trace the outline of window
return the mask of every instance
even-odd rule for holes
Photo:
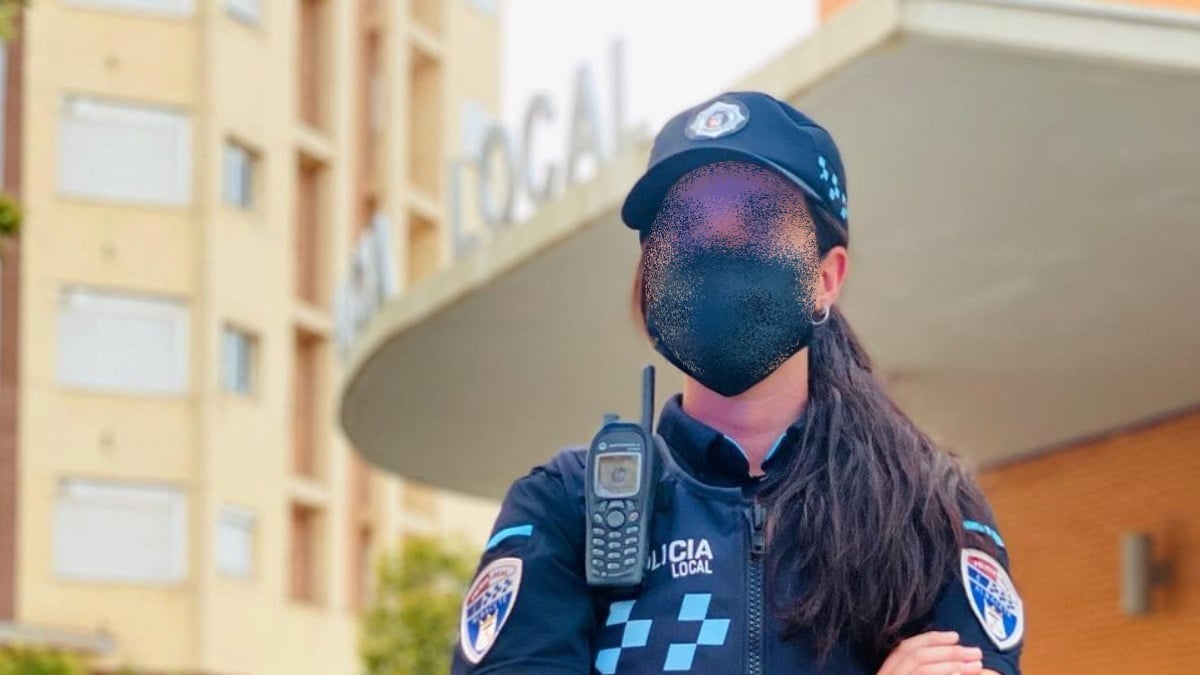
[[[324,103],[326,96],[326,35],[323,27],[327,24],[324,15],[327,0],[300,0],[297,39],[298,54],[296,71],[297,79],[298,105],[301,121],[315,128],[321,128],[326,121]]]
[[[56,496],[53,539],[53,566],[55,575],[67,579],[105,582],[172,583],[183,581],[186,573],[187,539],[185,498],[181,491],[167,486],[128,485],[80,480],[66,480],[61,483]]]
[[[441,194],[443,163],[442,133],[447,123],[445,119],[453,115],[443,108],[443,88],[445,68],[440,57],[414,46],[410,51],[410,65],[408,95],[409,143],[408,172],[412,186],[428,197],[438,199]]]
[[[364,525],[357,528],[357,531],[352,534],[353,544],[351,567],[351,582],[349,592],[349,598],[351,606],[358,611],[364,610],[370,606],[373,587],[373,573],[371,553],[372,545],[372,532],[370,527]]]
[[[259,158],[257,153],[235,142],[226,141],[223,154],[223,171],[222,184],[223,198],[226,203],[246,209],[254,207]]]
[[[322,261],[324,234],[321,227],[325,219],[325,172],[321,165],[302,158],[297,167],[296,182],[296,194],[294,250],[295,291],[300,299],[314,305],[323,306],[327,303],[326,296],[325,266]]]
[[[171,205],[186,205],[190,200],[191,178],[191,129],[187,115],[157,108],[107,102],[79,97],[67,97],[61,112],[58,182],[59,190],[66,195],[112,200]]]
[[[254,562],[254,545],[256,525],[256,518],[254,512],[243,507],[223,504],[218,515],[216,531],[216,566],[219,573],[248,579],[253,574]]]
[[[64,291],[60,299],[57,336],[57,382],[70,386],[141,394],[169,394],[186,392],[188,376],[188,311],[182,304],[165,300],[72,288]]]
[[[233,17],[239,20],[252,25],[259,25],[261,18],[261,0],[225,0],[225,7],[227,12]]]
[[[294,503],[291,514],[290,596],[293,600],[312,603],[319,602],[318,556],[319,552],[319,510]]]
[[[410,213],[409,219],[408,246],[409,250],[407,283],[409,287],[437,271],[441,264],[441,254],[442,238],[435,222],[417,213]]]
[[[193,10],[193,0],[68,0],[68,4],[109,9],[124,10],[184,16],[191,14]]]
[[[294,364],[292,392],[293,421],[293,468],[298,475],[316,478],[324,468],[322,458],[318,456],[319,448],[318,438],[321,431],[319,425],[322,395],[321,368],[321,353],[322,341],[319,337],[297,329],[294,346]]]
[[[373,135],[383,131],[386,120],[386,98],[383,41],[381,33],[377,30],[365,30],[361,40],[364,93],[363,98],[364,127]]]
[[[254,393],[258,355],[258,341],[255,336],[247,332],[227,325],[222,331],[221,372],[221,386],[225,391],[246,395]]]
[[[359,136],[362,178],[368,186],[379,182],[380,177],[384,172],[383,160],[385,143],[383,138],[386,116],[386,98],[383,59],[382,36],[378,30],[366,30],[360,38],[363,68],[361,102],[361,132]]]

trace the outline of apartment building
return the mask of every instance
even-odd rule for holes
[[[498,103],[499,26],[494,0],[37,0],[24,15],[5,64],[5,190],[18,197],[26,215],[18,238],[3,241],[0,343],[0,640],[66,647],[86,653],[97,668],[252,674],[355,673],[358,616],[369,596],[372,560],[405,533],[451,533],[482,543],[496,507],[383,475],[356,458],[332,418],[344,358],[336,346],[338,319],[355,290],[362,242],[386,242],[390,292],[402,293],[441,268],[448,256],[447,166],[465,153]]]

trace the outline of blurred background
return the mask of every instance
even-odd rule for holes
[[[645,164],[650,136],[672,114],[727,89],[760,89],[792,101],[834,132],[848,167],[852,269],[843,306],[898,403],[929,433],[975,468],[996,513],[1028,616],[1026,673],[1193,673],[1200,662],[1200,3],[1196,0],[657,0],[4,0],[0,235],[0,674],[116,673],[420,675],[445,671],[462,588],[472,574],[507,485],[563,447],[588,443],[606,411],[637,416],[641,366],[659,364],[659,401],[680,389],[680,375],[639,340],[627,308],[638,239],[619,222],[619,204]]]

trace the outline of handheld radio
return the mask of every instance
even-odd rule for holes
[[[593,587],[634,588],[642,583],[649,546],[650,524],[659,472],[659,457],[653,434],[654,392],[654,366],[648,365],[643,371],[642,410],[641,425],[620,420],[616,414],[606,414],[601,428],[593,438],[587,454],[586,483],[587,544],[585,557],[588,584]]]

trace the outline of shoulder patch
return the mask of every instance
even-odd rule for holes
[[[522,559],[514,557],[506,557],[494,560],[481,570],[469,588],[464,599],[460,621],[460,644],[463,654],[470,663],[477,664],[483,659],[494,644],[508,618],[511,614],[517,598],[522,575]]]
[[[968,603],[990,639],[999,650],[1007,650],[1017,645],[1023,637],[1024,625],[1023,604],[1008,573],[996,559],[981,550],[968,548],[961,551],[961,575]]]

